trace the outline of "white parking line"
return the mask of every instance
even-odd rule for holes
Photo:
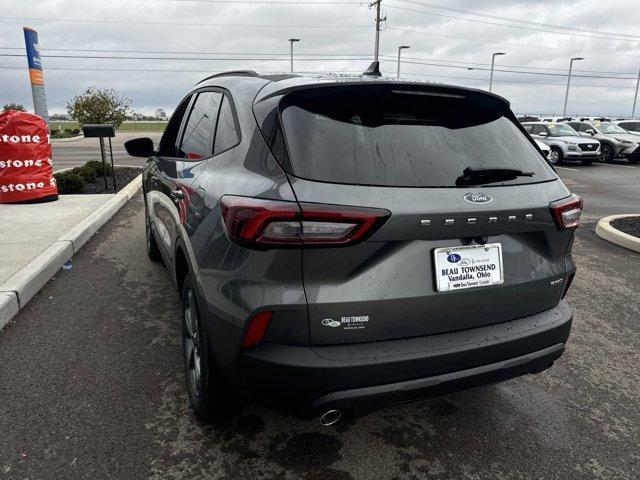
[[[609,166],[625,168],[636,169],[636,168],[637,167],[628,165],[610,164],[594,163],[591,165],[604,166]]]
[[[567,170],[577,172],[578,172],[581,170],[575,169],[564,167],[557,166],[554,168],[558,169]]]

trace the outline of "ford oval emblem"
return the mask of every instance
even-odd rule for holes
[[[488,204],[493,202],[493,197],[487,194],[479,192],[471,192],[473,193],[468,193],[463,197],[466,202],[474,204]]]
[[[456,263],[461,261],[461,257],[459,254],[453,253],[451,254],[449,254],[447,258],[448,262],[452,263]]]

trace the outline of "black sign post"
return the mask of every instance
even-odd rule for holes
[[[88,124],[83,126],[84,138],[99,138],[100,149],[103,167],[105,187],[106,192],[108,189],[106,175],[106,162],[105,153],[104,138],[109,138],[109,150],[112,170],[112,174],[114,193],[117,189],[115,175],[115,170],[113,156],[111,138],[115,136],[115,128],[113,125],[103,124]]]

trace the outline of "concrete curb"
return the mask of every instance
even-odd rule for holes
[[[131,199],[142,186],[142,174],[138,176],[107,202],[84,220],[54,242],[19,271],[12,276],[1,286],[0,297],[0,331],[11,320],[62,267],[105,223]]]
[[[634,215],[615,215],[604,217],[598,221],[595,231],[598,236],[610,242],[631,250],[638,252],[640,252],[640,239],[616,229],[610,225],[610,222],[616,219],[623,218],[640,216],[640,214]]]
[[[51,143],[55,144],[60,143],[67,143],[76,142],[85,138],[84,135],[79,135],[74,137],[57,139],[51,138]]]

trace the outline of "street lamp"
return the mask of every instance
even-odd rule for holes
[[[490,76],[490,81],[489,90],[491,93],[492,89],[493,77],[494,71],[495,57],[498,56],[506,55],[506,53],[504,52],[496,52],[492,54],[492,58]]]
[[[404,45],[398,47],[398,51],[397,70],[397,78],[400,78],[401,54],[401,52],[402,50],[411,48],[410,46]]]
[[[636,117],[635,116],[636,106],[638,94],[638,92],[640,85],[640,70],[639,70],[636,84],[634,100],[633,105],[632,114],[632,118]]]
[[[563,112],[563,117],[566,116],[566,112],[569,92],[572,72],[572,66],[574,61],[584,60],[586,58],[582,57],[573,57],[570,61],[570,65],[569,70],[566,91]]]
[[[294,43],[300,41],[300,39],[296,38],[292,38],[288,40],[290,43],[290,70],[292,74],[294,70],[293,63],[293,57]]]

